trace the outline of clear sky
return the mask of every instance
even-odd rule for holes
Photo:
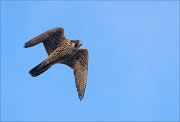
[[[120,2],[101,1],[72,2],[74,1],[60,2],[56,1],[50,2],[37,1],[25,2],[16,1],[12,2],[2,1],[1,4],[1,118],[4,122],[6,120],[17,121],[38,120],[45,121],[97,120],[138,121],[179,121],[179,39],[179,1],[134,1]],[[42,44],[27,49],[23,48],[25,42],[43,32],[53,27],[64,27],[67,39],[78,39],[83,41],[83,48],[89,49],[89,66],[87,86],[84,98],[80,103],[76,90],[74,78],[72,70],[64,65],[55,65],[50,69],[38,77],[32,77],[28,74],[29,70],[45,59],[47,55]]]

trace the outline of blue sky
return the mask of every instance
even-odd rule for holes
[[[66,121],[77,120],[75,121],[91,120],[106,121],[104,120],[131,121],[179,121],[179,31],[179,2],[177,1],[119,1],[88,1],[84,2],[80,1],[76,2],[70,1],[63,2],[53,1],[31,1],[27,2],[15,1],[1,1],[1,120],[4,121],[51,121]],[[83,41],[83,48],[89,49],[89,67],[87,85],[86,91],[84,99],[80,102],[76,91],[74,78],[72,70],[64,65],[55,65],[46,72],[39,76],[34,78],[28,74],[29,70],[45,59],[47,55],[42,44],[27,49],[23,48],[24,43],[35,36],[53,27],[65,27],[65,34],[68,39],[78,39]]]

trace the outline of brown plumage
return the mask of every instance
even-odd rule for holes
[[[80,101],[84,97],[84,93],[85,91],[87,78],[88,66],[88,50],[86,49],[79,49],[81,45],[82,45],[80,40],[68,40],[64,35],[64,29],[62,28],[55,28],[47,31],[32,39],[25,43],[24,47],[26,48],[31,47],[40,43],[43,42],[43,44],[45,48],[48,55],[48,58],[34,68],[29,71],[29,72],[31,75],[31,76],[35,77],[41,74],[47,70],[53,65],[57,63],[65,64],[72,68],[74,71],[74,73],[76,85]]]

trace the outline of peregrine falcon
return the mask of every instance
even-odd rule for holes
[[[73,69],[73,74],[74,72],[76,86],[78,94],[80,101],[83,99],[86,86],[87,77],[88,67],[88,50],[86,49],[80,49],[80,46],[82,46],[82,44],[80,40],[69,40],[65,37],[64,32],[64,28],[53,28],[39,35],[25,43],[24,47],[27,48],[34,46],[42,42],[48,55],[48,58],[46,59],[38,65],[29,71],[29,75],[30,73],[32,77],[35,77],[41,74],[47,70],[53,65],[58,63],[67,65],[68,66]]]

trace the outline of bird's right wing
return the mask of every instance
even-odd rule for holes
[[[49,40],[53,41],[53,39],[55,43],[56,42],[58,38],[65,38],[64,33],[64,29],[62,28],[55,28],[51,29],[39,35],[25,43],[24,47],[26,48],[31,47],[45,41]],[[51,46],[50,44],[49,46]]]
[[[81,101],[84,96],[85,88],[86,88],[86,84],[88,69],[88,50],[86,49],[79,49],[77,53],[68,60],[65,64],[74,69],[74,73],[76,86],[78,93],[79,98]]]

